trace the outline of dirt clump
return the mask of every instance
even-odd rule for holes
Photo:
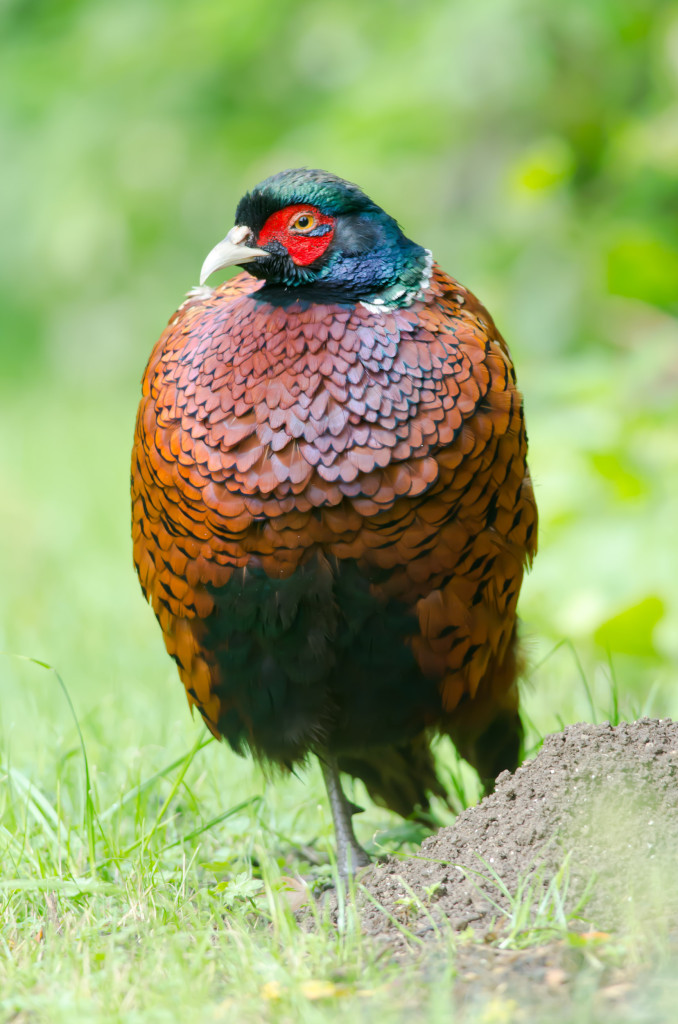
[[[471,930],[475,939],[499,939],[513,929],[548,929],[548,921],[581,918],[580,929],[625,930],[651,921],[673,931],[678,917],[678,888],[675,883],[676,851],[678,847],[678,722],[643,719],[615,726],[579,723],[546,738],[540,754],[513,773],[500,775],[494,793],[460,815],[453,824],[424,841],[416,857],[389,860],[370,869],[360,881],[365,888],[359,897],[363,931],[397,946],[408,938],[437,940],[443,932]],[[521,904],[522,923],[508,916]]]

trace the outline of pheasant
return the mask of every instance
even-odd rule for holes
[[[444,795],[429,743],[436,733],[446,733],[488,786],[500,771],[517,766],[522,734],[518,711],[516,609],[523,573],[535,553],[537,513],[527,464],[523,405],[507,347],[485,308],[357,186],[321,170],[294,169],[271,176],[247,193],[237,207],[234,226],[205,259],[200,279],[157,342],[145,371],[132,457],[133,556],[144,594],[151,602],[188,697],[214,735],[265,763],[291,769],[315,753],[321,764],[334,820],[339,870],[345,875],[369,861],[353,834],[353,806],[342,791],[340,771],[362,779],[372,798],[403,816],[427,811],[431,794]],[[214,289],[203,285],[213,272],[232,266],[248,268]]]

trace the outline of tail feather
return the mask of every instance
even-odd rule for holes
[[[495,778],[504,770],[515,771],[521,759],[523,740],[523,728],[519,713],[519,695],[517,681],[523,666],[521,651],[514,631],[511,642],[501,662],[490,665],[473,699],[462,700],[448,721],[440,725],[441,731],[449,735],[461,756],[474,767],[484,785],[486,794],[493,791]]]
[[[352,753],[339,757],[338,761],[340,770],[362,780],[372,800],[380,806],[385,806],[405,818],[425,817],[430,807],[430,798],[433,794],[447,801],[447,793],[436,772],[435,762],[430,746],[430,737],[425,733],[421,733],[411,741],[397,746],[370,749],[360,753]]]

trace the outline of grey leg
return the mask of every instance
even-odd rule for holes
[[[340,875],[345,878],[354,873],[357,869],[370,863],[370,858],[358,843],[355,837],[351,819],[354,812],[341,787],[339,772],[336,759],[329,754],[323,753],[319,758],[329,798],[334,823],[337,847],[337,862]]]

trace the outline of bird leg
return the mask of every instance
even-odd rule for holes
[[[340,876],[345,879],[359,868],[370,863],[370,858],[358,843],[353,830],[352,815],[356,809],[347,799],[342,789],[341,785],[337,760],[328,753],[324,752],[319,758],[332,812],[337,846],[337,863]]]

